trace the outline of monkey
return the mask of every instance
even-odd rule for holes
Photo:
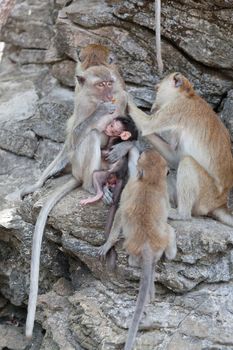
[[[119,141],[130,142],[138,138],[138,133],[134,121],[129,117],[118,117],[112,120],[112,115],[106,115],[98,118],[104,113],[100,111],[87,119],[76,127],[74,131],[80,142],[85,135],[83,131],[89,132],[94,128],[104,135],[101,135],[109,138],[106,145],[102,151],[102,159],[101,170],[93,172],[93,183],[96,194],[96,196],[85,199],[80,202],[83,205],[94,203],[104,196],[104,202],[110,206],[104,233],[106,239],[108,238],[112,225],[115,213],[117,209],[121,193],[126,181],[128,173],[128,165],[129,163],[129,170],[132,167],[133,149],[129,151],[129,157],[125,155],[123,157],[113,164],[109,164],[106,158],[112,145]],[[114,249],[110,249],[106,258],[106,265],[109,271],[115,270],[116,264],[116,259],[117,255]],[[106,123],[107,120],[111,121],[107,126]],[[109,112],[112,110],[109,107]],[[126,140],[132,140],[130,141],[124,141]],[[130,159],[128,163],[128,158]]]
[[[146,302],[152,300],[154,295],[154,279],[155,265],[164,252],[167,259],[174,259],[177,252],[175,231],[167,222],[169,207],[166,178],[168,169],[166,160],[156,151],[151,149],[143,151],[137,160],[137,175],[130,178],[122,192],[119,208],[116,213],[111,232],[107,241],[99,250],[101,257],[105,256],[108,251],[116,242],[122,229],[123,236],[125,237],[124,246],[129,255],[141,259],[142,269],[139,290],[135,312],[129,329],[127,338],[124,349],[131,350],[133,346],[139,325]]]
[[[169,216],[174,219],[183,220],[191,220],[191,216],[208,216],[214,218],[227,225],[233,226],[233,218],[227,207],[227,196],[229,191],[233,185],[233,166],[230,137],[227,130],[216,114],[204,99],[197,95],[188,79],[179,73],[175,72],[164,78],[159,85],[155,102],[153,107],[156,112],[149,116],[136,107],[134,103],[129,99],[128,102],[128,112],[135,122],[137,126],[142,132],[142,136],[146,136],[167,161],[171,167],[177,169],[176,191],[177,193],[177,211],[172,210]],[[175,134],[177,141],[175,149],[168,143],[164,142],[156,133],[160,133],[165,131],[170,131],[171,137]]]
[[[116,79],[113,85],[113,95],[120,114],[124,116],[127,103],[127,99],[125,93],[125,85],[123,80],[119,73],[115,64],[111,64],[111,53],[107,47],[99,44],[91,44],[86,47],[81,49],[80,54],[81,61],[77,62],[76,74],[77,82],[75,92],[75,104],[73,116],[70,119],[70,125],[73,119],[78,123],[84,119],[79,112],[80,107],[80,103],[84,106],[86,106],[79,101],[79,98],[83,98],[84,93],[83,92],[80,97],[79,92],[82,87],[82,83],[79,81],[86,70],[94,66],[104,66],[111,70]],[[41,176],[35,184],[26,186],[11,193],[6,196],[6,199],[10,201],[15,201],[23,199],[27,195],[34,192],[38,189],[42,187],[46,180],[64,170],[68,164],[70,164],[68,153],[67,138],[61,150],[52,162],[44,171]]]
[[[76,187],[81,186],[89,192],[94,193],[92,182],[92,175],[95,170],[100,170],[101,164],[101,148],[104,141],[100,136],[98,130],[91,130],[82,141],[77,140],[77,135],[74,131],[81,122],[91,118],[96,111],[100,106],[101,115],[106,114],[103,110],[104,105],[99,102],[111,101],[114,95],[112,95],[115,78],[111,71],[107,68],[103,66],[89,67],[82,75],[78,77],[81,87],[78,98],[77,103],[79,107],[68,122],[66,143],[65,148],[70,162],[72,166],[72,173],[73,177],[66,183],[54,192],[46,201],[40,212],[36,223],[33,237],[31,262],[30,289],[28,307],[28,311],[26,323],[26,337],[31,338],[33,330],[38,290],[39,267],[40,257],[41,243],[46,222],[49,213],[58,201]]]
[[[114,191],[118,188],[118,183],[120,179],[123,180],[127,175],[125,169],[127,167],[128,161],[125,155],[120,159],[111,165],[106,159],[112,146],[120,142],[126,141],[130,142],[137,139],[138,133],[135,124],[131,118],[117,117],[111,122],[105,128],[104,132],[109,138],[108,142],[106,146],[102,151],[102,170],[93,172],[93,183],[95,188],[96,194],[94,197],[85,199],[80,202],[84,205],[94,203],[103,197],[103,186],[105,185]],[[100,119],[105,119],[106,116]],[[122,188],[122,185],[119,187]]]
[[[156,52],[157,62],[159,74],[161,76],[163,72],[163,64],[161,52],[161,27],[160,29],[161,21],[161,0],[155,0],[155,22],[156,40]]]

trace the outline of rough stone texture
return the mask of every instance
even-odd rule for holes
[[[49,180],[43,188],[19,203],[9,203],[3,198],[10,192],[27,183],[33,183],[62,147],[65,136],[65,124],[73,109],[74,68],[77,57],[76,49],[96,41],[109,46],[116,56],[128,89],[140,106],[150,108],[155,95],[153,85],[159,81],[156,66],[154,23],[154,2],[137,0],[65,1],[18,0],[0,36],[0,40],[6,43],[0,68],[0,293],[0,350],[60,350],[118,350],[122,349],[130,320],[134,311],[140,273],[140,269],[129,267],[121,240],[117,243],[118,263],[115,273],[109,272],[98,258],[98,246],[104,242],[103,231],[108,209],[103,203],[83,208],[78,202],[88,194],[81,190],[72,191],[52,211],[49,218],[42,250],[40,280],[40,295],[37,308],[35,333],[31,343],[23,337],[29,281],[31,239],[35,221],[44,200],[54,188],[60,186],[69,179],[68,175]],[[134,350],[233,350],[232,331],[233,229],[209,219],[195,219],[190,222],[171,222],[177,233],[178,255],[173,263],[163,258],[157,267],[155,301],[146,307]],[[162,4],[162,50],[166,74],[174,70],[183,72],[193,83],[197,91],[211,103],[233,135],[233,48],[232,27],[233,5],[230,0],[164,0]]]

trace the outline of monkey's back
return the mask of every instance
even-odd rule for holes
[[[123,233],[126,239],[124,245],[129,254],[136,255],[140,255],[144,244],[148,242],[153,250],[156,251],[162,247],[165,248],[168,241],[166,229],[167,218],[168,214],[167,203],[166,189],[143,182],[133,179],[128,182],[122,194],[120,206],[122,210],[122,221]]]

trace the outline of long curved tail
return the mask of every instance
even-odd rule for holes
[[[33,237],[32,248],[31,261],[30,284],[30,289],[28,306],[28,310],[26,324],[26,337],[31,339],[33,330],[35,317],[37,298],[38,291],[39,271],[41,246],[43,234],[47,219],[49,213],[55,205],[61,198],[67,194],[73,189],[77,187],[79,183],[75,178],[71,178],[69,182],[66,183],[51,195],[45,203],[40,212],[36,223]]]
[[[142,268],[140,284],[139,288],[139,292],[137,300],[135,312],[128,332],[127,339],[125,345],[124,350],[131,350],[133,347],[138,329],[139,325],[145,305],[146,304],[149,291],[151,282],[152,270],[153,261],[153,257],[152,253],[148,253],[143,256]]]
[[[230,212],[226,206],[223,206],[218,208],[213,211],[212,210],[211,216],[221,222],[229,226],[233,227],[233,216]]]

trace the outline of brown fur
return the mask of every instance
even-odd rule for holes
[[[231,150],[231,145],[229,133],[219,118],[206,101],[196,94],[190,82],[184,76],[179,73],[174,73],[163,79],[159,85],[155,103],[152,109],[157,111],[149,117],[141,111],[131,102],[129,104],[129,113],[135,121],[137,125],[142,131],[143,135],[149,135],[155,132],[160,133],[165,131],[169,131],[171,136],[175,135],[177,139],[177,153],[165,151],[165,147],[158,140],[153,142],[155,146],[167,160],[172,158],[173,154],[178,160],[178,178],[177,182],[178,210],[182,211],[181,206],[185,207],[184,199],[185,191],[190,193],[195,192],[195,197],[192,204],[190,203],[192,214],[197,215],[210,215],[216,209],[222,206],[226,206],[227,195],[233,184],[233,164]],[[181,184],[186,177],[185,184]]]
[[[142,249],[145,243],[148,242],[153,251],[166,248],[168,241],[168,237],[165,233],[166,229],[166,224],[168,212],[166,176],[167,172],[167,166],[165,160],[156,152],[151,150],[143,153],[138,162],[138,172],[143,172],[140,178],[130,179],[125,190],[122,194],[122,198],[120,204],[124,221],[127,222],[127,228],[123,228],[127,231],[126,240],[124,246],[130,255],[142,255]],[[153,203],[149,209],[148,207],[148,203]]]
[[[83,48],[82,48],[79,55],[80,61],[82,65],[82,69],[85,70],[93,66],[97,66],[101,65],[108,66],[110,51],[108,48],[102,45],[98,44],[91,44]]]
[[[118,68],[115,64],[111,63],[110,62],[110,56],[111,52],[110,51],[107,47],[100,44],[91,44],[83,48],[82,48],[79,55],[80,61],[77,65],[76,70],[76,75],[78,75],[90,67],[95,66],[100,66],[102,65],[108,68],[113,72],[116,77],[118,82],[118,86],[116,88],[118,91],[121,87],[121,89],[125,90],[125,84],[119,72]]]

